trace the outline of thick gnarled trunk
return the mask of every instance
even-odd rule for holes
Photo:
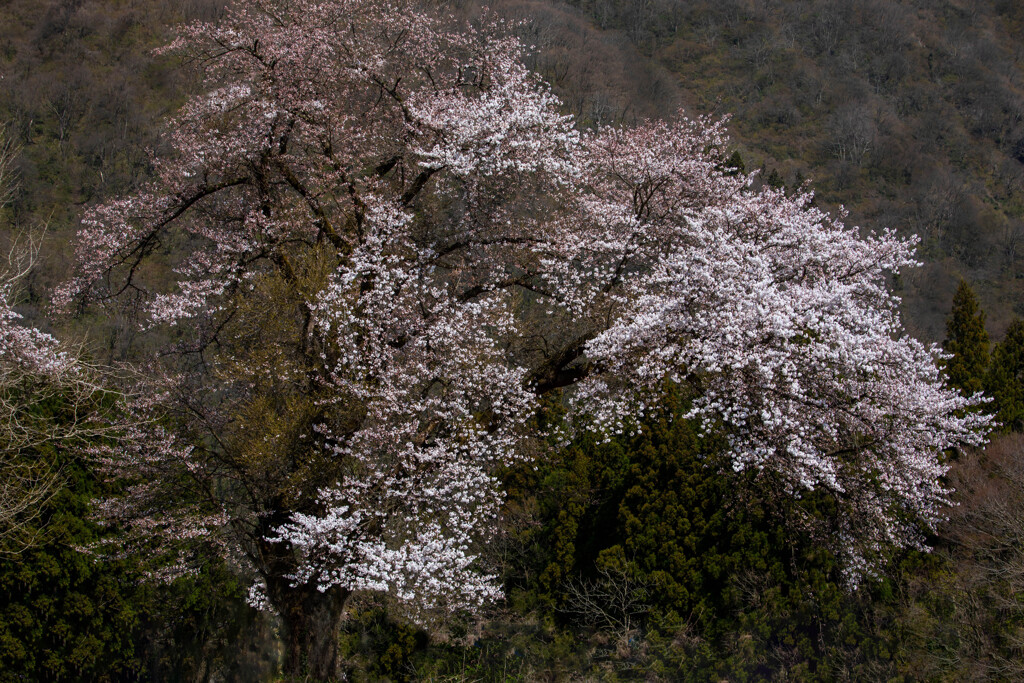
[[[282,672],[288,680],[295,680],[324,682],[341,680],[343,676],[343,667],[338,645],[338,635],[346,603],[351,593],[337,586],[323,593],[313,587],[305,586],[292,587],[287,580],[271,581],[269,587],[270,599],[277,609],[282,621],[283,633],[284,659]]]

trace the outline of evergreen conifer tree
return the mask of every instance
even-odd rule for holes
[[[985,313],[981,309],[974,291],[966,281],[962,280],[953,299],[952,309],[946,325],[946,338],[943,344],[944,350],[953,356],[946,361],[946,371],[949,385],[957,388],[967,395],[972,395],[983,390],[983,384],[989,361],[989,338],[985,328]]]
[[[986,380],[986,390],[994,399],[994,406],[997,421],[1001,423],[1003,429],[1009,431],[1024,432],[1024,320],[1018,319],[1011,324],[1003,341],[995,347],[992,355],[991,364]]]
[[[744,174],[746,171],[746,165],[742,156],[738,150],[734,150],[724,164],[725,171],[725,175],[730,176],[735,176]]]

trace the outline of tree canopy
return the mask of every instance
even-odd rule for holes
[[[638,430],[666,385],[683,386],[693,398],[686,416],[702,434],[721,437],[730,469],[778,478],[777,495],[796,498],[819,490],[837,502],[835,545],[851,582],[874,570],[890,547],[915,546],[947,501],[941,450],[982,440],[988,418],[967,410],[974,402],[945,387],[935,363],[939,353],[904,334],[887,277],[914,264],[913,243],[887,231],[869,235],[814,207],[811,195],[762,187],[730,163],[724,123],[703,119],[579,129],[547,86],[522,64],[526,48],[493,18],[466,27],[408,4],[363,0],[250,0],[233,3],[221,22],[190,24],[168,48],[201,70],[204,92],[189,99],[165,129],[166,151],[152,159],[156,177],[137,192],[89,211],[80,234],[77,273],[58,297],[65,304],[123,306],[140,313],[140,323],[171,338],[134,395],[137,424],[105,458],[108,474],[125,479],[124,494],[104,501],[100,512],[131,531],[136,546],[167,553],[170,575],[191,570],[187,543],[221,554],[253,580],[252,602],[276,610],[285,621],[288,670],[328,677],[338,671],[337,628],[352,593],[386,592],[421,620],[492,601],[501,591],[478,551],[493,535],[503,499],[498,471],[547,452],[536,418],[542,399],[557,396],[567,411],[554,443],[585,427],[606,435]]]

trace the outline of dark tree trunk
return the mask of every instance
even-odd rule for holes
[[[342,663],[338,645],[338,636],[346,602],[351,593],[346,590],[336,587],[324,592],[308,586],[291,586],[289,580],[279,579],[268,582],[269,598],[279,612],[283,628],[284,660],[283,673],[288,679],[322,682],[341,680],[343,675]]]
[[[284,652],[282,673],[286,681],[325,682],[342,680],[344,674],[338,641],[341,623],[351,591],[337,586],[323,592],[310,584],[296,585],[287,577],[295,575],[299,558],[289,544],[265,540],[276,536],[276,530],[289,521],[291,515],[283,501],[273,500],[267,507],[280,511],[260,519],[258,561],[267,589],[267,597],[280,616],[282,629],[281,636]]]

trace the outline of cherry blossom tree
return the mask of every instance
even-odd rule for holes
[[[945,388],[934,365],[939,352],[904,336],[886,276],[913,263],[912,245],[889,232],[867,237],[811,206],[811,196],[752,189],[749,178],[726,174],[724,128],[706,119],[584,131],[559,112],[559,100],[522,63],[524,47],[493,19],[464,27],[401,2],[378,0],[247,0],[234,3],[221,22],[189,25],[169,47],[203,70],[206,86],[167,124],[168,153],[154,159],[155,179],[135,194],[95,208],[85,216],[78,249],[79,273],[59,294],[65,304],[127,305],[145,312],[143,324],[172,341],[153,364],[151,386],[135,409],[154,423],[107,457],[110,473],[132,482],[124,496],[102,503],[101,512],[150,549],[161,538],[195,541],[223,553],[254,579],[252,599],[280,613],[286,630],[286,670],[327,679],[340,671],[335,632],[354,591],[386,591],[419,618],[477,607],[501,594],[477,550],[495,533],[502,502],[499,469],[543,453],[534,420],[540,397],[558,391],[569,409],[570,424],[616,433],[652,407],[666,381],[693,388],[690,418],[729,437],[735,469],[755,468],[780,478],[787,496],[822,487],[846,503],[851,513],[834,545],[846,555],[852,578],[872,569],[885,548],[919,543],[918,522],[935,523],[946,500],[938,453],[961,442],[979,443],[986,419],[963,409],[973,402]],[[172,568],[187,571],[188,555],[178,554]]]

